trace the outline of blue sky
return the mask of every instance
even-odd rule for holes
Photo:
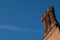
[[[0,0],[0,40],[42,40],[42,39],[44,32],[44,28],[40,18],[43,14],[45,10],[46,12],[47,7],[53,5],[55,9],[56,16],[59,22],[60,22],[59,19],[60,21],[60,16],[59,18],[60,14],[58,13],[60,13],[59,9],[60,11],[60,1],[58,0],[59,1],[55,0],[51,0],[51,3],[50,0]]]

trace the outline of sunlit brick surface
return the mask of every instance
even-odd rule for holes
[[[55,14],[55,11],[53,7],[51,6],[49,6],[47,10],[43,15],[41,18],[44,25],[44,29],[45,31],[43,40],[60,40],[60,32],[59,29],[60,31],[60,26],[57,21]]]
[[[60,33],[58,29],[58,27],[47,40],[60,40]]]

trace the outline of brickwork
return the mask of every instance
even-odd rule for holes
[[[54,9],[53,7],[49,6],[46,12],[44,12],[43,16],[41,18],[44,25],[45,32],[44,35],[44,39],[42,40],[56,40],[60,39],[59,37],[60,37],[60,36],[58,36],[60,34],[59,31],[59,25],[56,19]],[[55,37],[57,36],[58,38]]]

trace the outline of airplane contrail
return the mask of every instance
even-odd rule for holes
[[[24,29],[12,26],[0,26],[0,29],[5,30],[10,30],[17,31],[21,32],[19,31],[31,32],[37,32],[44,33],[41,31],[37,31],[28,29]]]
[[[7,30],[11,30],[20,31],[21,29],[16,27],[10,26],[0,26],[0,29]]]

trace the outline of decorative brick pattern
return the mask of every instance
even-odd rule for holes
[[[47,10],[43,15],[41,18],[44,25],[44,27],[45,31],[43,40],[60,40],[60,39],[59,36],[60,38],[59,33],[60,35],[59,31],[60,27],[56,19],[55,12],[53,11],[55,11],[53,7],[51,6],[49,6]],[[58,38],[57,39],[57,37],[58,37]]]

